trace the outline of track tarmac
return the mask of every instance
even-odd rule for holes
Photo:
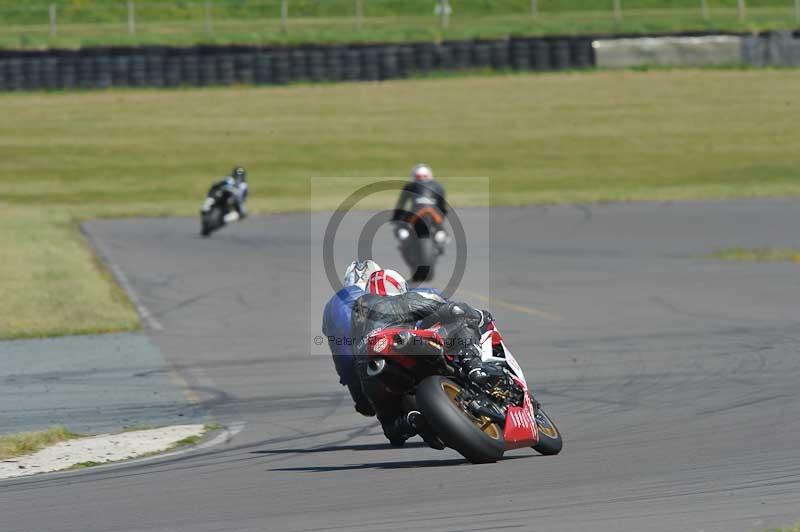
[[[720,247],[800,246],[800,200],[755,200],[749,201],[542,207],[460,211],[469,235],[470,259],[456,297],[491,309],[537,396],[565,434],[564,452],[548,458],[529,450],[512,451],[498,464],[469,466],[453,450],[433,451],[414,438],[403,450],[388,447],[375,421],[355,414],[345,389],[337,383],[329,357],[313,353],[324,298],[314,260],[326,214],[292,214],[250,219],[201,240],[196,219],[165,218],[89,222],[83,228],[103,246],[160,328],[146,331],[208,413],[223,424],[246,422],[244,430],[224,445],[170,459],[0,482],[0,531],[144,531],[153,532],[390,530],[747,531],[800,521],[800,265],[788,263],[730,263],[703,258]],[[388,230],[378,233],[373,252],[381,263],[403,269]],[[446,282],[457,255],[453,246],[444,257],[435,284]],[[343,236],[338,246],[346,252],[353,239]]]

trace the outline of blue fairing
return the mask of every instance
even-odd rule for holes
[[[352,311],[355,301],[366,292],[357,286],[349,286],[339,290],[326,305],[323,314],[322,330],[327,339],[341,383],[346,385],[355,379],[352,351]],[[441,297],[441,291],[431,288],[418,288],[411,291],[433,294]]]
[[[357,286],[349,286],[339,290],[324,307],[322,330],[327,339],[341,383],[346,385],[354,379],[354,373],[352,350],[351,318],[353,305],[358,298],[366,292]]]

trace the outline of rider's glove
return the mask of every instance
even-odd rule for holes
[[[463,378],[470,380],[480,385],[485,382],[488,376],[483,370],[480,348],[476,344],[471,344],[461,348],[456,355],[460,363],[461,373]]]
[[[481,334],[485,333],[487,331],[490,324],[493,323],[494,319],[492,315],[489,311],[485,310],[481,310],[481,320],[478,326],[479,330]]]

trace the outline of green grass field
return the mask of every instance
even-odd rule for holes
[[[439,18],[433,14],[434,0],[360,0],[363,7],[360,28],[356,28],[356,0],[288,0],[289,11],[286,26],[282,28],[280,0],[213,0],[207,15],[204,1],[175,1],[135,0],[135,35],[128,34],[126,1],[69,0],[17,2],[0,0],[0,48],[30,48],[51,46],[72,47],[87,45],[233,43],[264,44],[401,41],[504,37],[514,35],[645,33],[702,30],[754,31],[800,27],[793,0],[746,0],[744,18],[740,19],[736,0],[706,0],[707,9],[704,16],[700,0],[621,0],[621,19],[615,16],[611,0],[537,0],[536,17],[532,16],[530,0],[449,0],[453,10],[447,29],[442,29]],[[57,6],[55,35],[50,34],[48,7],[52,2]]]
[[[123,296],[95,264],[75,225],[77,221],[95,217],[195,215],[209,184],[236,163],[247,165],[251,176],[251,210],[262,213],[308,208],[310,177],[405,176],[413,162],[428,161],[448,187],[454,205],[647,200],[800,195],[800,138],[796,133],[800,72],[791,70],[708,70],[700,71],[605,72],[482,76],[334,85],[188,90],[116,90],[100,92],[0,94],[0,212],[2,259],[0,263],[0,338],[131,329],[137,325],[137,317]],[[459,188],[458,176],[485,176],[491,179],[491,198],[481,197]],[[331,201],[310,206],[318,210],[335,206]]]
[[[764,529],[760,532],[800,532],[800,523],[798,523],[793,526],[777,528]]]
[[[800,263],[800,250],[789,248],[757,248],[753,249],[736,247],[717,251],[707,256],[710,258],[729,261],[744,262],[795,262]]]

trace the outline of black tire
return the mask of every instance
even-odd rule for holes
[[[206,237],[210,235],[213,230],[211,227],[208,213],[204,213],[201,217],[201,236]]]
[[[416,396],[417,405],[429,426],[446,445],[456,450],[472,463],[493,463],[502,458],[505,450],[502,428],[491,422],[487,423],[484,431],[477,425],[480,421],[473,418],[458,405],[451,395],[462,388],[450,379],[440,376],[431,376],[422,381],[417,389]]]
[[[222,212],[219,207],[215,206],[208,212],[203,214],[201,218],[201,235],[206,237],[223,225],[222,220]]]
[[[414,277],[421,277],[420,281],[429,281],[433,279],[435,261],[437,256],[434,244],[431,238],[418,238],[417,261],[417,275]]]
[[[563,449],[563,440],[560,432],[555,424],[540,407],[536,416],[536,421],[539,434],[539,443],[532,448],[543,455],[556,455]]]
[[[412,276],[417,266],[417,248],[414,235],[409,237],[409,238],[399,243],[399,250],[404,261],[411,271]]]

